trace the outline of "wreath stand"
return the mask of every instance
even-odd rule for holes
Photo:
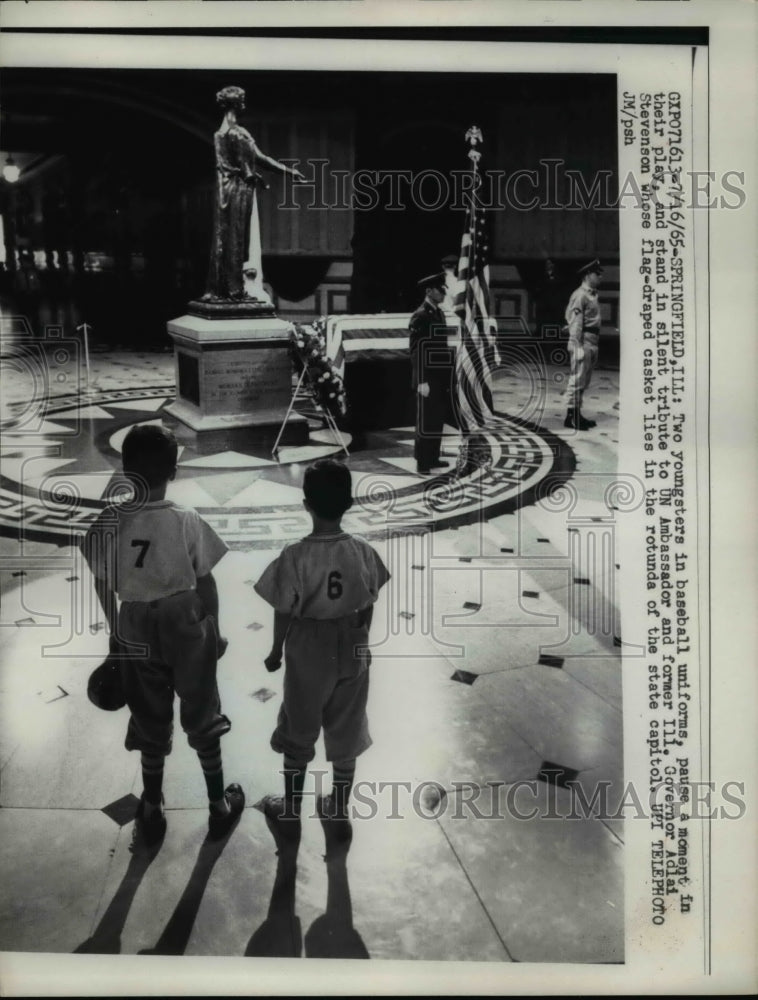
[[[349,458],[349,452],[332,413],[319,402],[315,387],[311,379],[307,364],[300,358],[303,366],[297,383],[271,453],[273,458],[278,462],[279,443],[295,404],[300,399],[307,399],[315,405],[318,411],[324,418],[329,429],[339,443],[345,453]],[[311,390],[311,395],[307,396],[303,390],[303,383],[307,380]]]

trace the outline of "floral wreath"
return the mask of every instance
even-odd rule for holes
[[[347,412],[347,402],[343,380],[326,354],[325,347],[325,337],[326,319],[320,318],[308,325],[293,324],[294,328],[290,333],[290,353],[296,373],[300,375],[305,371],[306,377],[318,405],[335,418],[344,417]]]

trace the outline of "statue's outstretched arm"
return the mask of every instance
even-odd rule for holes
[[[274,171],[285,174],[290,174],[298,180],[305,180],[304,175],[294,167],[290,167],[268,156],[261,151],[253,141],[254,152],[257,160],[263,165]]]

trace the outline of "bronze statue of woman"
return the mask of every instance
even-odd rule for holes
[[[224,119],[214,137],[216,164],[216,189],[214,227],[207,291],[200,301],[205,304],[232,302],[242,304],[255,301],[266,295],[263,291],[260,258],[261,248],[255,187],[263,181],[256,169],[257,164],[280,173],[292,175],[296,180],[306,180],[299,171],[267,156],[258,148],[252,136],[237,120],[237,114],[245,110],[245,93],[240,87],[229,86],[217,92],[216,99],[224,114]]]

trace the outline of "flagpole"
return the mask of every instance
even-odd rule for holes
[[[461,433],[461,444],[456,473],[462,475],[491,461],[493,453],[487,426],[494,418],[489,382],[491,367],[488,346],[489,286],[488,241],[483,218],[485,209],[477,210],[477,193],[481,183],[480,167],[481,153],[478,147],[483,144],[483,134],[477,126],[471,126],[465,134],[472,179],[460,251],[458,277],[464,289],[458,293],[457,310],[461,324],[461,334],[456,361],[456,373],[459,425]]]
[[[478,126],[472,125],[465,134],[465,139],[470,145],[467,155],[471,163],[472,186],[469,195],[469,244],[467,250],[467,280],[464,295],[464,307],[462,319],[462,343],[464,332],[467,328],[470,311],[476,323],[470,276],[474,274],[476,259],[476,192],[480,183],[478,164],[481,158],[481,153],[476,147],[483,142],[483,134]],[[471,432],[471,428],[467,427],[463,434],[464,442]]]
[[[469,275],[473,273],[476,256],[476,205],[475,194],[480,183],[479,170],[478,166],[481,158],[481,152],[476,148],[478,144],[483,142],[483,136],[481,130],[476,126],[472,126],[467,131],[465,137],[471,148],[469,150],[467,155],[472,165],[472,188],[470,194],[470,223],[469,228],[470,242],[468,250]],[[466,302],[468,307],[469,297],[467,288]]]

